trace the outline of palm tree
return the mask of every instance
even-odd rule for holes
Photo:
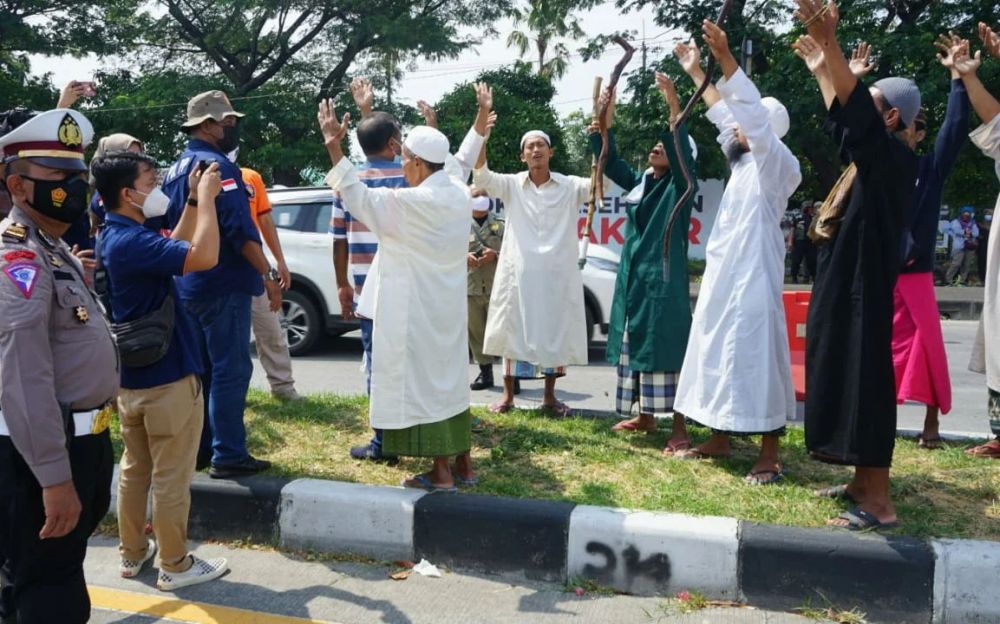
[[[525,30],[513,30],[507,40],[507,46],[517,48],[520,57],[525,57],[533,46],[537,56],[538,74],[552,80],[558,79],[566,73],[572,55],[567,45],[559,39],[581,39],[585,34],[577,18],[572,14],[576,10],[590,8],[597,0],[529,0],[526,8],[515,9],[512,14],[515,26],[525,25]]]

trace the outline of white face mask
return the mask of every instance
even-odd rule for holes
[[[149,219],[160,217],[166,214],[169,207],[170,199],[158,186],[148,194],[144,194],[146,198],[140,208],[145,218]],[[137,193],[143,194],[142,192],[136,190]]]
[[[484,212],[489,211],[490,207],[490,198],[481,196],[472,199],[472,208],[474,212]]]

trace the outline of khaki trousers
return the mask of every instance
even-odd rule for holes
[[[254,297],[252,303],[252,330],[254,335],[258,357],[265,371],[272,392],[279,393],[292,390],[294,386],[291,360],[285,334],[281,327],[278,314],[270,311],[268,298],[266,293]]]
[[[470,347],[476,364],[483,365],[494,363],[494,357],[483,353],[484,338],[490,299],[489,293],[482,295],[468,295],[468,331]]]
[[[121,557],[138,561],[146,555],[147,541],[144,531],[148,499],[151,491],[153,528],[159,547],[160,568],[169,572],[183,572],[187,553],[187,528],[191,497],[190,491],[204,418],[203,394],[200,379],[193,374],[175,382],[152,388],[137,390],[121,388],[118,399],[118,406],[124,450],[120,466],[117,507]]]

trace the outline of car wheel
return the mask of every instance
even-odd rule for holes
[[[282,328],[285,332],[290,354],[296,356],[305,354],[313,347],[321,332],[321,327],[319,314],[315,305],[309,297],[299,291],[291,290],[283,293],[282,307],[279,316]]]
[[[594,326],[596,322],[596,318],[594,313],[590,304],[585,304],[585,320],[587,332],[587,341],[588,345],[593,345],[594,330]]]

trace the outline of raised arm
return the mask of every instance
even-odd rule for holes
[[[604,175],[615,184],[626,190],[630,190],[641,182],[641,174],[637,172],[622,159],[618,152],[613,128],[614,122],[615,92],[606,87],[602,92],[599,101],[599,107],[604,109],[604,103],[607,102],[605,121],[609,140],[607,161],[604,171]],[[595,158],[600,156],[603,145],[599,128],[599,124],[595,121],[588,127],[590,148]]]
[[[700,52],[696,45],[692,41],[688,43],[680,42],[675,46],[674,53],[684,71],[692,80],[697,88],[705,81],[706,76],[700,64]],[[709,85],[702,96],[705,103],[710,108],[720,101],[720,96],[714,85]]]
[[[822,50],[834,93],[841,106],[846,105],[859,80],[851,71],[849,63],[842,51],[836,33],[839,20],[839,10],[834,0],[824,5],[822,0],[795,0],[799,8],[794,14],[805,26],[809,35],[815,40]]]
[[[978,70],[981,64],[981,52],[977,51],[974,56],[970,55],[969,47],[964,47],[955,54],[954,65],[964,84],[973,109],[983,123],[991,122],[1000,112],[1000,104],[994,96],[990,94],[978,77]],[[980,35],[987,49],[993,53],[993,42],[1000,42],[1000,38],[990,29],[980,26]],[[1000,54],[1000,50],[996,50],[996,54]]]
[[[353,98],[360,111],[362,118],[368,117],[373,111],[373,103],[374,97],[372,84],[367,78],[355,77],[352,81],[350,87]]]
[[[822,94],[825,106],[828,110],[836,97],[831,77],[825,63],[825,57],[822,49],[810,35],[804,35],[791,45],[796,55],[805,62],[806,66],[816,79]]]
[[[935,157],[934,162],[940,176],[944,177],[951,169],[967,136],[970,112],[970,101],[963,81],[955,65],[955,59],[962,54],[963,50],[968,50],[968,43],[953,35],[942,35],[936,43],[940,51],[938,58],[941,63],[950,72],[951,84],[944,121],[936,136],[934,152]]]

